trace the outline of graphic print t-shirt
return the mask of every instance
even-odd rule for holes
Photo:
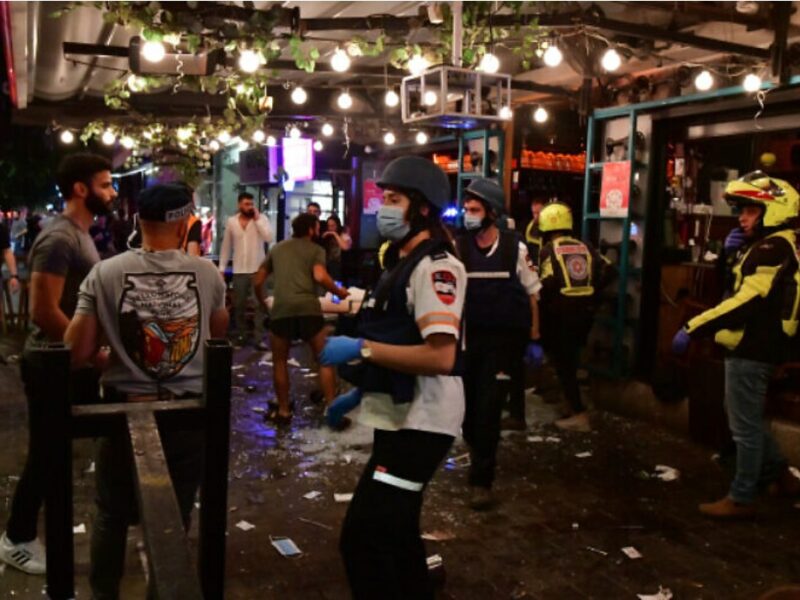
[[[213,311],[224,307],[224,284],[214,265],[208,260],[190,256],[179,250],[155,252],[132,250],[97,264],[85,279],[81,287],[76,313],[96,316],[112,348],[111,364],[101,377],[104,384],[129,393],[155,393],[159,386],[176,394],[201,392],[203,368],[202,358],[203,344],[210,336],[209,319]]]

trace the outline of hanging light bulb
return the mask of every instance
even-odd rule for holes
[[[221,144],[226,144],[230,141],[231,137],[230,133],[226,130],[221,131],[217,137],[217,138]]]
[[[538,123],[543,123],[547,121],[549,116],[548,112],[545,108],[540,106],[536,110],[533,115],[534,121]]]
[[[319,152],[323,150],[324,149],[324,145],[323,144],[320,140],[316,140],[313,144],[313,147],[314,151]]]
[[[215,152],[219,150],[221,146],[219,142],[216,140],[212,140],[209,144],[209,148],[213,151]]]
[[[424,93],[423,99],[423,103],[427,106],[432,106],[436,104],[438,100],[438,95],[433,90],[429,90]]]
[[[513,115],[512,109],[508,106],[503,106],[499,111],[498,115],[501,119],[508,120],[512,119]]]
[[[125,136],[121,138],[120,143],[124,148],[131,150],[135,145],[135,141],[129,136]]]
[[[74,134],[69,130],[64,129],[60,135],[60,141],[64,144],[68,145],[73,143],[75,138]]]
[[[102,134],[101,139],[102,143],[109,146],[114,144],[116,140],[115,134],[111,130],[107,130]]]
[[[321,133],[326,137],[330,137],[334,132],[334,127],[329,123],[324,123],[321,129]]]
[[[703,70],[695,77],[695,85],[698,90],[702,91],[706,91],[712,88],[714,84],[714,79],[711,73],[707,70]]]
[[[482,71],[488,73],[496,73],[499,69],[500,65],[499,60],[493,53],[489,52],[484,54],[482,58],[478,68]]]
[[[416,140],[417,144],[422,145],[426,144],[428,141],[428,135],[423,131],[419,131],[416,135]]]
[[[299,128],[293,125],[289,132],[289,134],[290,138],[297,139],[301,137],[301,132]]]
[[[335,71],[340,72],[345,72],[349,69],[351,64],[351,60],[347,53],[341,48],[337,48],[333,55],[331,59],[331,66]]]
[[[408,61],[407,66],[409,70],[413,76],[417,76],[423,73],[428,68],[430,63],[425,57],[420,54],[416,54]]]
[[[188,128],[179,128],[176,133],[177,137],[179,141],[184,142],[188,140],[192,135],[192,130]]]
[[[153,41],[147,41],[142,47],[142,55],[145,60],[152,63],[159,63],[165,56],[166,52],[165,48],[161,42]]]
[[[337,103],[340,109],[347,110],[351,108],[353,103],[353,99],[347,91],[344,91],[338,96]]]
[[[292,92],[291,97],[292,101],[296,104],[300,105],[304,104],[307,100],[307,94],[303,87],[296,86]]]
[[[259,68],[261,61],[259,54],[251,50],[242,50],[239,55],[238,65],[241,70],[246,73],[254,73]]]
[[[762,79],[757,75],[752,73],[747,75],[744,79],[743,84],[744,90],[751,93],[756,92],[760,89],[762,83]]]
[[[395,143],[396,139],[395,135],[390,131],[384,135],[383,140],[386,145],[392,145]]]
[[[545,51],[543,55],[543,60],[545,64],[549,67],[555,67],[561,64],[563,59],[563,55],[559,48],[555,45],[551,43]]]
[[[261,130],[257,130],[253,132],[252,137],[253,141],[254,141],[259,144],[264,142],[266,137],[265,133]]]
[[[386,106],[391,107],[395,107],[400,103],[400,99],[397,93],[393,90],[388,90],[385,95],[385,102]]]
[[[604,54],[601,61],[602,66],[605,71],[610,72],[616,71],[621,65],[622,60],[618,52],[613,48],[609,48]]]
[[[277,144],[276,138],[274,136],[270,135],[269,135],[266,140],[266,145],[269,147],[275,147]]]

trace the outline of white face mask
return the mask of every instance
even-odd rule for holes
[[[410,225],[405,220],[404,209],[399,207],[383,205],[379,209],[377,215],[377,224],[378,230],[381,236],[391,241],[398,241],[404,238],[410,232]]]
[[[467,214],[464,217],[464,227],[469,231],[474,231],[480,229],[484,220],[480,217],[475,215]]]

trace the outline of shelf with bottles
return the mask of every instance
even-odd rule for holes
[[[581,153],[563,153],[539,151],[533,151],[522,149],[520,159],[518,163],[515,158],[512,164],[512,168],[518,168],[522,170],[539,170],[580,174],[584,173],[586,157],[585,152]]]
[[[458,161],[457,157],[452,157],[447,154],[442,154],[434,153],[432,157],[433,162],[448,174],[459,174]],[[465,152],[463,160],[463,172],[471,172],[474,170],[470,154],[466,153]]]

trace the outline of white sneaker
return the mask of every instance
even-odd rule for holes
[[[26,573],[36,575],[43,575],[46,571],[46,564],[45,551],[44,547],[38,539],[25,543],[13,544],[4,532],[0,538],[0,559],[7,564]]]

